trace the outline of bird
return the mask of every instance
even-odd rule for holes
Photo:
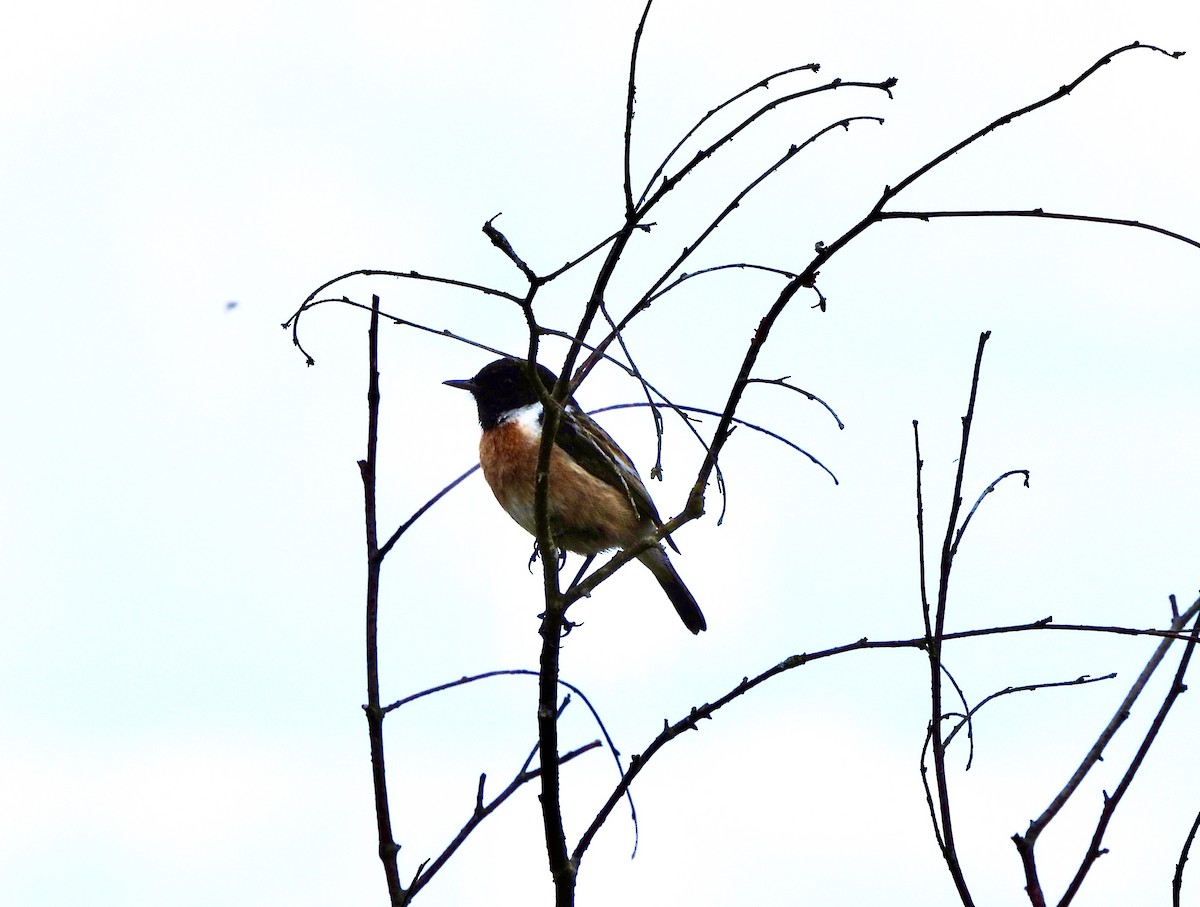
[[[547,508],[550,532],[556,547],[590,557],[613,548],[630,548],[654,534],[663,523],[631,459],[603,429],[580,408],[573,397],[567,397],[550,459]],[[484,477],[501,506],[523,529],[536,536],[535,478],[544,421],[543,407],[525,361],[506,357],[487,364],[472,378],[443,381],[444,385],[469,391],[476,402],[481,430],[479,458]],[[637,555],[661,586],[687,629],[696,634],[708,628],[702,611],[670,561],[662,544],[657,542]],[[546,389],[554,387],[558,376],[540,363],[536,372]]]

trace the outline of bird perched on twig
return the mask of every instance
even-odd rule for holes
[[[653,535],[663,523],[632,461],[610,436],[580,409],[572,397],[565,403],[550,460],[548,502],[549,529],[557,547],[591,557],[608,549],[630,547]],[[478,456],[485,478],[503,509],[529,533],[536,535],[535,478],[545,412],[524,361],[504,357],[489,364],[471,379],[444,381],[449,386],[470,391],[476,401],[482,432]],[[636,556],[658,580],[686,627],[695,634],[707,628],[699,606],[675,570],[661,544],[655,544]],[[552,388],[558,378],[547,368],[538,365],[538,374],[545,388]]]

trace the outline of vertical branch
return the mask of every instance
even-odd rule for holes
[[[632,45],[627,91],[624,145],[624,185],[626,220],[632,223],[635,219],[635,211],[632,192],[631,157],[632,125],[636,90],[636,73],[639,48],[648,14],[653,0],[647,0],[642,16],[636,29]]]
[[[364,708],[367,717],[377,820],[380,859],[383,863],[391,904],[401,904],[404,893],[400,882],[397,863],[399,846],[393,839],[386,780],[383,735],[383,721],[385,713],[381,707],[377,639],[380,575],[383,556],[379,550],[376,511],[376,472],[379,411],[378,330],[380,300],[378,295],[373,295],[369,333],[368,433],[366,459],[357,461],[363,481],[367,556],[366,625],[367,702]]]
[[[941,834],[941,850],[962,903],[970,906],[973,902],[956,851],[945,758],[945,740],[940,730],[943,711],[942,690],[943,670],[941,657],[948,598],[948,587],[954,553],[954,540],[961,508],[966,458],[978,389],[983,351],[991,332],[986,331],[980,334],[974,368],[967,412],[963,418],[960,451],[952,501],[940,558],[937,602],[933,617],[933,631],[929,639],[927,649],[930,665],[930,731]]]
[[[552,548],[550,553],[542,552],[544,570],[554,570],[553,590],[547,585],[547,605],[540,629],[542,644],[539,674],[537,723],[540,773],[540,800],[549,866],[555,888],[555,907],[569,907],[574,904],[576,868],[568,854],[561,808],[557,692],[562,629],[564,618],[561,595],[557,591],[557,558]]]
[[[548,514],[550,455],[561,421],[562,411],[556,400],[548,399],[543,406],[542,436],[536,473],[534,506],[537,544],[543,570],[544,602],[545,607],[539,632],[542,640],[539,668],[537,719],[540,775],[540,801],[549,866],[554,884],[556,907],[570,907],[574,902],[576,872],[566,844],[561,805],[557,698],[560,670],[561,641],[565,618],[565,604],[559,584],[559,554],[550,528]],[[533,369],[529,377],[540,387],[540,377]],[[568,378],[565,369],[559,385]]]
[[[923,513],[923,497],[922,474],[923,462],[920,451],[918,421],[914,419],[913,423],[916,470],[916,512],[918,544],[919,580],[922,609],[926,637],[930,638],[932,634],[931,611],[928,596],[925,537]]]

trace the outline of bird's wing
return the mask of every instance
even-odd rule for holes
[[[578,412],[574,413],[568,408],[565,418],[561,420],[556,443],[590,474],[625,494],[639,517],[649,519],[657,527],[662,521],[633,463],[610,436],[591,419]]]

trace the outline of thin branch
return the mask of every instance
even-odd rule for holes
[[[538,677],[540,672],[527,669],[500,669],[467,676],[427,688],[402,698],[386,706],[382,710],[385,714],[428,696],[462,686],[502,676],[523,676]],[[618,776],[625,771],[619,750],[599,712],[584,691],[575,685],[560,678],[558,684],[580,698],[588,709],[600,732],[617,768]],[[637,846],[638,826],[636,808],[631,795],[628,800],[634,831],[635,843],[634,847],[635,853]]]
[[[404,533],[426,512],[436,504],[451,491],[480,468],[478,463],[444,487],[425,503],[407,520],[399,526],[383,546],[378,551],[381,560],[399,540]]]
[[[964,724],[968,724],[986,704],[1008,695],[1021,692],[1031,692],[1051,688],[1086,685],[1113,679],[1118,675],[1114,672],[1095,677],[1088,675],[1082,675],[1072,680],[1036,683],[1016,686],[1010,686],[990,694],[970,709],[957,726],[946,736],[945,741],[947,746],[956,735]]]
[[[791,375],[775,379],[753,378],[747,379],[750,384],[758,383],[785,388],[801,395],[812,401],[820,404],[833,416],[840,430],[844,430],[845,425],[837,414],[827,402],[808,391],[787,382]]]
[[[393,838],[386,775],[383,729],[384,713],[380,705],[380,685],[378,651],[378,620],[381,558],[378,546],[376,505],[376,477],[380,391],[379,387],[378,348],[379,296],[372,296],[372,305],[368,336],[369,357],[367,450],[365,459],[358,462],[364,488],[364,502],[367,562],[366,638],[367,703],[364,707],[368,725],[378,838],[378,854],[383,864],[391,904],[402,904],[403,889],[399,876],[397,858],[400,847]]]
[[[318,299],[305,303],[282,327],[292,326],[293,343],[306,358],[306,365],[315,366],[315,360],[300,343],[298,337],[299,317],[303,312],[328,303],[335,303],[370,312],[371,307],[345,296]],[[380,315],[397,326],[408,327],[427,333],[453,340],[498,355],[508,355],[504,352],[446,329],[435,328],[381,311]]]
[[[941,681],[943,672],[942,651],[948,602],[948,591],[954,556],[954,542],[962,500],[962,493],[970,435],[978,391],[983,352],[991,332],[982,332],[979,338],[972,377],[967,412],[962,419],[961,441],[954,486],[940,558],[937,599],[932,616],[932,632],[927,650],[930,667],[930,725],[935,787],[938,797],[938,808],[943,856],[962,903],[968,907],[974,903],[956,850],[945,755],[946,741],[942,736],[940,727],[943,710]],[[927,626],[930,622],[926,603],[923,607]]]
[[[732,689],[714,701],[693,708],[686,717],[664,727],[640,755],[631,756],[630,765],[619,783],[610,794],[574,849],[572,858],[577,867],[583,855],[613,809],[652,757],[671,741],[688,731],[698,729],[700,720],[713,718],[717,712],[751,690],[780,675],[814,662],[854,652],[888,649],[908,649],[925,650],[930,643],[927,635],[912,638],[889,640],[870,640],[864,637],[849,643],[820,650],[793,655],[752,677],[745,678]],[[1102,626],[1054,624],[1052,616],[1033,622],[944,633],[943,641],[984,637],[1009,633],[1054,630],[1160,636],[1171,639],[1188,637],[1180,634],[1178,629],[1154,629],[1140,630]],[[1200,610],[1199,600],[1188,613],[1192,614]]]
[[[914,419],[912,423],[913,427],[916,468],[916,516],[917,530],[920,597],[926,638],[932,637],[931,607],[928,595],[924,522],[923,510],[922,471],[924,464],[920,451],[918,420]]]
[[[632,194],[631,152],[632,138],[632,127],[636,90],[636,75],[639,49],[647,19],[653,0],[647,0],[633,38],[630,59],[625,116],[624,151],[623,169],[624,175],[624,191],[626,220],[631,223],[635,218],[635,211]]]
[[[1013,834],[1012,839],[1021,858],[1026,880],[1026,891],[1034,907],[1044,907],[1045,900],[1036,863],[1035,846],[1040,835],[1079,789],[1084,779],[1094,766],[1101,761],[1104,750],[1130,715],[1134,704],[1161,663],[1174,640],[1180,638],[1188,639],[1188,659],[1196,638],[1196,628],[1184,638],[1179,634],[1200,615],[1200,598],[1195,603],[1171,622],[1170,632],[1157,647],[1112,718],[1100,734],[1075,772],[1039,817],[1031,822],[1025,834]],[[1154,733],[1177,694],[1174,686],[1151,729]],[[1082,881],[1082,875],[1099,854],[1097,853],[1089,860],[1087,856],[1076,881]],[[1108,822],[1104,815],[1109,815],[1107,801],[1101,824]],[[1149,735],[1143,742],[1144,749],[1153,738]],[[1142,749],[1134,761],[1140,761]],[[1181,667],[1186,667],[1186,661],[1181,663]]]
[[[765,104],[752,114],[744,118],[732,129],[708,146],[696,151],[693,157],[674,174],[663,177],[658,189],[638,204],[637,211],[639,217],[643,217],[683,180],[701,164],[730,142],[762,116],[781,106],[794,100],[842,88],[865,88],[880,91],[887,94],[889,98],[893,97],[891,90],[898,83],[894,77],[877,82],[850,81],[835,79],[823,85],[779,97]],[[851,119],[882,119],[877,117],[852,117]]]
[[[665,294],[691,279],[712,273],[729,269],[752,270],[770,273],[792,279],[797,276],[794,272],[784,269],[769,266],[740,262],[707,267],[691,272],[681,272],[678,277],[647,297],[647,301],[652,303]]]
[[[661,480],[663,475],[662,455],[663,451],[664,421],[659,410],[654,404],[651,388],[634,359],[623,334],[618,329],[610,314],[606,305],[602,304],[600,310],[605,320],[616,334],[616,338],[628,365],[629,370],[637,381],[642,392],[646,399],[646,403],[651,412],[656,441],[656,455],[655,462],[649,473],[651,478]],[[580,381],[582,376],[576,376]]]
[[[607,236],[588,250],[575,258],[568,261],[557,269],[547,274],[541,279],[543,283],[548,283],[589,258],[617,238],[621,231],[618,231]]]
[[[1093,864],[1107,851],[1101,847],[1105,832],[1121,801],[1131,784],[1162,727],[1169,712],[1178,698],[1187,688],[1184,681],[1193,653],[1200,638],[1200,616],[1194,617],[1191,635],[1186,644],[1170,688],[1135,754],[1112,795],[1105,794],[1103,807],[1091,841],[1076,873],[1059,903],[1060,907],[1066,907],[1074,898]]]
[[[945,151],[911,173],[894,186],[891,194],[895,195],[943,162],[979,139],[1025,115],[1066,97],[1077,87],[1101,68],[1111,62],[1113,58],[1128,51],[1139,49],[1148,49],[1177,59],[1182,56],[1182,52],[1169,52],[1154,46],[1134,42],[1106,54],[1073,80],[1042,99],[1000,117]]]
[[[539,764],[541,769],[539,797],[548,862],[555,889],[555,907],[571,907],[574,902],[576,866],[569,858],[562,813],[559,765],[558,715],[555,706],[560,674],[561,642],[564,630],[566,605],[560,588],[558,552],[549,525],[549,481],[550,455],[561,423],[567,380],[566,372],[557,380],[554,392],[562,396],[551,397],[533,365],[537,349],[537,335],[531,330],[529,376],[543,401],[541,441],[535,475],[534,510],[537,548],[542,555],[544,602],[545,608],[539,630],[541,641],[538,683],[537,716]],[[615,265],[613,246],[608,259]]]
[[[520,257],[504,234],[494,226],[494,220],[500,216],[499,213],[486,221],[481,229],[494,246],[500,250],[521,272],[532,287],[545,282],[543,278],[539,278],[525,261]]]
[[[1046,211],[1041,208],[1019,210],[969,210],[947,211],[889,211],[881,213],[879,220],[906,219],[914,219],[926,221],[937,218],[961,218],[982,217],[987,218],[1020,217],[1064,220],[1112,225],[1147,230],[1196,247],[1200,249],[1200,241],[1171,230],[1137,220],[1090,215]]]
[[[697,121],[670,151],[651,176],[638,201],[639,206],[643,203],[657,180],[665,171],[666,167],[683,146],[715,115],[747,95],[761,88],[768,88],[770,82],[790,74],[803,71],[819,72],[821,64],[811,63],[778,71],[758,81],[709,110]]]
[[[974,754],[973,726],[970,719],[971,710],[964,692],[961,686],[945,664],[941,663],[940,667],[945,676],[949,680],[958,696],[964,711],[958,714],[946,713],[942,715],[941,719],[956,717],[962,717],[968,728],[969,753],[965,770],[969,770]],[[953,732],[941,740],[941,746],[945,749],[948,745]],[[940,736],[941,721],[939,720],[937,727],[937,732]]]
[[[802,454],[828,474],[836,484],[840,484],[835,474],[817,458],[809,452],[783,436],[758,424],[737,417],[732,420],[734,424],[765,435],[784,444],[797,452]],[[589,411],[589,414],[597,414],[610,411],[651,406],[657,408],[667,408],[685,413],[692,413],[717,417],[722,415],[714,410],[682,404],[650,403],[635,403],[616,404]],[[825,403],[817,398],[812,398],[818,402]]]
[[[652,300],[661,295],[659,291],[671,277],[739,206],[752,191],[777,172],[786,164],[826,135],[839,129],[849,131],[851,123],[869,121],[883,124],[883,118],[874,116],[852,116],[828,124],[798,144],[794,144],[774,163],[738,192],[692,242],[685,246],[679,255],[669,265],[623,318],[621,322],[597,348],[601,350],[605,349],[615,336],[629,324],[633,317],[649,308]]]
[[[432,282],[468,289],[481,293],[507,299],[518,304],[522,303],[522,298],[502,290],[466,281],[423,274],[413,270],[406,272],[375,269],[361,269],[345,273],[323,283],[312,291],[292,316],[280,326],[286,329],[291,326],[293,343],[305,357],[307,366],[315,365],[315,360],[300,343],[298,333],[300,317],[307,311],[327,302],[337,302],[368,310],[366,305],[352,302],[347,297],[318,299],[325,290],[343,280],[358,276],[383,276]],[[391,316],[392,320],[399,321]]]
[[[428,883],[479,826],[525,784],[539,777],[542,772],[538,768],[528,769],[528,761],[501,792],[489,803],[483,804],[483,788],[485,776],[481,774],[474,811],[454,838],[435,859],[428,863],[428,869],[423,867],[406,892],[406,905]],[[599,741],[593,741],[561,755],[558,762],[560,767],[589,751],[601,745]]]
[[[993,492],[1004,479],[1010,476],[1019,474],[1024,476],[1023,486],[1029,488],[1030,472],[1025,469],[1014,469],[1004,473],[992,482],[979,496],[956,533],[951,550],[952,557],[956,554],[963,535],[969,523],[986,496]]]
[[[1190,850],[1200,828],[1200,813],[1198,813],[1184,842],[1172,881],[1172,907],[1180,907],[1180,900],[1184,868],[1189,858]]]

